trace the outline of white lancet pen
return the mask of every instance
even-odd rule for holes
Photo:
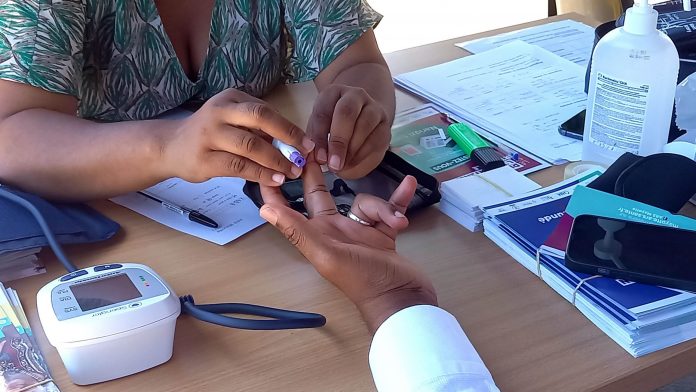
[[[296,166],[302,169],[306,163],[306,159],[302,155],[297,149],[277,139],[273,139],[272,145],[277,149],[291,162]]]

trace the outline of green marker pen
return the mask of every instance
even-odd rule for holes
[[[448,134],[464,152],[472,158],[477,165],[481,166],[482,171],[486,171],[505,166],[505,163],[496,150],[492,147],[469,127],[465,124],[458,123],[448,126]]]

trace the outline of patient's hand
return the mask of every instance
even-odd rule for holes
[[[397,233],[409,225],[404,213],[415,192],[416,180],[410,176],[406,177],[388,201],[369,195],[361,194],[356,197],[351,210],[357,217],[372,224],[367,226],[339,214],[324,181],[324,177],[318,164],[311,159],[305,168],[303,178],[306,208],[309,214],[309,219],[288,207],[278,187],[262,187],[262,194],[266,204],[261,208],[261,216],[278,229],[312,264],[322,276],[334,284],[356,304],[372,333],[392,314],[407,307],[419,304],[437,305],[436,295],[431,282],[418,268],[396,252],[395,241]]]

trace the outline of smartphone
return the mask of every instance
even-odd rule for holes
[[[696,291],[696,231],[687,230],[589,215],[580,215],[574,219],[565,257],[565,264],[569,269],[590,274],[692,291]]]
[[[576,139],[581,140],[583,139],[583,135],[585,122],[585,115],[586,111],[583,110],[559,126],[558,131],[561,135],[569,137]]]

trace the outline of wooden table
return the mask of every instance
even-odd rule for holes
[[[322,279],[304,259],[268,224],[226,246],[218,246],[172,230],[106,201],[95,206],[124,227],[115,239],[100,244],[67,248],[69,255],[80,267],[109,262],[135,262],[150,265],[180,294],[193,293],[198,302],[244,302],[323,313],[329,321],[323,329],[269,332],[232,330],[199,322],[183,315],[178,322],[173,359],[157,368],[115,381],[83,388],[72,385],[55,349],[47,342],[37,315],[35,294],[43,284],[64,273],[50,252],[42,253],[49,273],[11,283],[19,292],[51,370],[61,390],[146,391],[374,391],[367,356],[371,339],[355,308],[338,290]],[[431,277],[438,292],[440,305],[456,316],[503,391],[650,390],[696,370],[696,341],[688,342],[635,360],[571,305],[481,234],[467,231],[434,208],[413,215],[411,228],[399,238],[399,251],[419,264]],[[496,31],[401,51],[386,56],[395,74],[460,57],[466,53],[452,45],[456,42],[501,32]],[[297,124],[306,124],[315,92],[311,83],[278,88],[268,99]],[[561,168],[551,168],[534,176],[535,180],[548,184],[561,180]],[[398,92],[398,107],[404,109],[419,103],[413,98]]]

